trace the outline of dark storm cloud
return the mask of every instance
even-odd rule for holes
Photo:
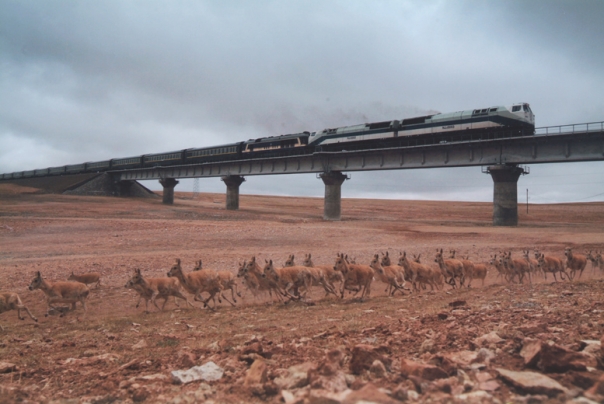
[[[508,1],[504,2],[450,1],[289,1],[155,1],[137,2],[0,1],[0,172],[11,171],[238,141],[256,137],[414,116],[433,111],[445,112],[528,100],[536,113],[538,126],[602,120],[604,83],[602,69],[604,32],[599,18],[604,12],[604,2]],[[441,195],[446,188],[427,184],[455,181],[454,171],[438,171],[439,175],[428,171],[382,173],[381,193],[394,193],[388,181],[402,179],[412,195]],[[269,180],[249,180],[244,187],[254,192]],[[315,189],[308,192],[322,194],[321,182],[308,176]],[[353,175],[360,188],[366,184],[364,175]],[[348,189],[362,192],[348,181]],[[485,188],[490,198],[490,183],[486,180]],[[273,177],[277,184],[285,177]]]

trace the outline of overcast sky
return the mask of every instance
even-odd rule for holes
[[[431,112],[447,112],[523,102],[531,103],[538,127],[604,121],[604,2],[599,0],[467,1],[291,0],[217,1],[54,1],[0,0],[0,173],[234,142],[251,138],[415,116]],[[492,180],[477,167],[356,173],[342,186],[342,197],[364,197],[492,201]],[[604,162],[578,164],[530,165],[531,174],[518,180],[519,199],[524,202],[528,188],[531,202],[604,201]],[[247,177],[240,190],[244,194],[323,196],[325,186],[313,175]],[[225,192],[225,185],[218,178],[199,180],[200,191]],[[179,183],[175,191],[193,190],[193,179]],[[142,183],[152,189],[161,189],[156,180]]]

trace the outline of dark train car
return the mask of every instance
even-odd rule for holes
[[[147,154],[142,156],[143,162],[143,166],[146,167],[167,166],[184,164],[184,154],[185,156],[184,149],[180,151],[175,151],[163,153]]]
[[[85,163],[86,167],[86,171],[91,172],[96,172],[105,171],[109,170],[111,164],[111,160],[105,160],[107,161],[89,162]]]
[[[135,157],[119,158],[110,160],[111,164],[111,169],[118,169],[141,168],[142,166],[142,156],[137,156]]]
[[[211,147],[188,149],[184,151],[185,155],[185,162],[189,164],[218,161],[226,161],[238,159],[241,155],[241,150],[243,142],[235,143]]]
[[[81,173],[85,172],[85,165],[86,164],[83,163],[79,164],[67,165],[65,168],[67,174],[72,174]]]
[[[65,173],[66,171],[66,167],[64,166],[60,166],[62,167],[53,167],[49,168],[49,174],[52,175],[60,175]]]

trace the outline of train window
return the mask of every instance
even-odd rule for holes
[[[530,110],[527,104],[524,104],[523,107],[524,112],[529,112]]]
[[[513,112],[517,112],[521,110],[521,106],[519,105],[515,105],[517,106],[513,106],[512,111]]]
[[[496,112],[497,110],[497,108],[492,108],[491,107],[490,112]]]

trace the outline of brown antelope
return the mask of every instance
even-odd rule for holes
[[[486,264],[478,263],[474,263],[473,274],[473,279],[480,279],[482,283],[481,282],[481,286],[484,286],[485,279],[488,273],[487,266]]]
[[[465,282],[467,279],[467,287],[470,288],[471,286],[471,282],[474,277],[474,263],[469,260],[469,256],[462,256],[459,260],[463,266],[463,278]],[[456,251],[455,249],[449,251],[450,255],[449,259],[455,259]]]
[[[306,254],[303,262],[303,266],[311,268],[317,268],[323,272],[325,281],[331,290],[333,290],[334,295],[338,295],[335,293],[336,289],[335,282],[343,283],[343,277],[342,273],[333,269],[333,265],[321,265],[315,266],[312,260],[311,253]],[[326,291],[326,297],[328,294]]]
[[[599,271],[604,271],[604,262],[602,256],[602,252],[597,252],[599,251],[594,252],[590,249],[589,251],[585,250],[585,254],[587,259],[591,262],[592,272],[597,272],[594,270],[599,269],[601,270]]]
[[[442,279],[440,271],[418,262],[409,260],[405,251],[403,251],[399,258],[399,265],[404,268],[405,274],[409,274],[413,277],[407,280],[411,281],[415,290],[419,291],[418,283],[421,285],[429,285],[432,290],[439,289]]]
[[[265,277],[277,285],[278,291],[291,300],[299,300],[306,297],[313,280],[309,268],[305,267],[297,266],[279,268],[275,268],[272,260],[265,260],[265,266],[263,269],[263,276]],[[304,287],[304,294],[300,295],[299,289]]]
[[[330,284],[327,279],[326,273],[321,268],[317,268],[313,266],[303,265],[308,270],[311,275],[312,279],[312,286],[319,286],[323,287],[326,296],[333,293],[336,297],[335,287]],[[285,262],[284,267],[295,267],[295,258],[292,253]]]
[[[508,283],[509,281],[507,271],[503,264],[502,259],[498,258],[496,253],[492,256],[490,256],[489,264],[494,267],[497,271],[497,277],[501,277],[504,278]]]
[[[85,284],[78,282],[64,281],[54,282],[50,282],[42,278],[40,271],[38,271],[29,286],[29,290],[41,289],[47,297],[48,309],[46,315],[48,317],[50,310],[55,308],[52,304],[59,303],[71,303],[74,311],[76,307],[76,302],[80,302],[86,312],[86,305],[85,300],[89,294],[89,289]]]
[[[190,307],[194,307],[182,293],[180,284],[178,279],[169,277],[161,278],[147,278],[143,277],[141,272],[138,268],[134,270],[134,274],[125,285],[125,287],[136,291],[139,295],[139,299],[136,305],[138,309],[141,299],[145,299],[145,311],[148,312],[148,302],[150,301],[158,310],[163,311],[170,296],[173,296],[175,304],[179,307],[176,298],[183,299]],[[164,300],[162,307],[157,306],[156,298],[160,298]]]
[[[79,275],[75,275],[73,271],[69,277],[68,276],[68,281],[76,281],[82,283],[83,283],[87,286],[91,284],[96,283],[96,287],[97,289],[100,285],[100,274],[96,272],[87,273]]]
[[[530,251],[528,250],[523,250],[523,259],[528,263],[530,272],[533,275],[535,275],[539,269],[538,260],[530,257]]]
[[[17,310],[18,317],[21,321],[25,319],[21,314],[21,310],[24,310],[30,317],[30,318],[36,322],[38,322],[38,319],[32,315],[28,308],[23,304],[18,294],[14,292],[10,292],[0,291],[0,314],[9,311],[13,310]],[[0,325],[0,331],[5,329]]]
[[[565,265],[569,270],[569,274],[571,282],[575,276],[577,271],[579,271],[579,280],[587,264],[587,257],[581,254],[577,254],[573,253],[572,248],[568,247],[564,249],[565,251],[566,260]]]
[[[434,261],[438,264],[446,283],[450,284],[454,288],[456,288],[456,279],[459,279],[460,287],[464,285],[464,267],[462,262],[458,260],[454,259],[444,259],[442,249],[438,250],[437,248],[437,253]]]
[[[503,263],[506,268],[511,275],[510,279],[513,283],[514,276],[518,276],[519,283],[523,283],[525,274],[528,275],[529,283],[532,283],[530,273],[529,263],[523,259],[516,259],[511,257],[511,251],[503,254]]]
[[[174,277],[178,279],[185,290],[194,296],[194,300],[203,302],[204,307],[208,307],[208,301],[213,300],[215,310],[216,306],[215,296],[222,293],[222,287],[216,271],[204,269],[186,274],[183,272],[180,259],[176,259],[175,263],[167,274],[168,277]],[[204,291],[211,295],[205,301],[201,295]]]
[[[361,296],[361,300],[365,297],[369,297],[370,293],[371,285],[374,276],[374,272],[372,268],[366,265],[352,264],[347,261],[347,257],[343,254],[338,254],[334,266],[334,270],[340,271],[343,275],[344,280],[342,283],[339,297],[344,298],[344,289],[353,290],[357,292],[362,290]],[[353,287],[358,287],[358,289],[353,289]]]
[[[558,258],[554,257],[547,256],[535,250],[535,256],[538,261],[538,265],[540,269],[543,273],[546,280],[547,280],[547,272],[552,273],[556,282],[557,282],[556,273],[560,273],[561,280],[564,280],[564,274],[568,279],[568,275],[565,271],[564,264],[562,260]]]
[[[229,301],[221,292],[222,297],[233,306],[237,301],[235,295],[241,297],[241,295],[237,289],[236,277],[232,272],[225,270],[218,270],[217,274],[223,291],[230,290],[232,296],[233,302]],[[193,271],[198,271],[202,270],[202,260],[198,260],[195,264]],[[218,299],[221,303],[220,297]]]
[[[283,302],[283,296],[277,284],[273,282],[265,276],[263,274],[263,268],[258,263],[254,255],[239,271],[237,277],[243,277],[247,286],[252,292],[256,296],[258,292],[268,292],[272,303],[274,303],[273,290],[279,301]]]
[[[396,291],[400,291],[402,295],[404,290],[410,290],[405,287],[405,279],[400,267],[396,266],[383,266],[380,261],[379,254],[375,254],[373,259],[370,264],[370,267],[374,270],[376,278],[388,286],[386,290],[388,296],[393,296]]]

